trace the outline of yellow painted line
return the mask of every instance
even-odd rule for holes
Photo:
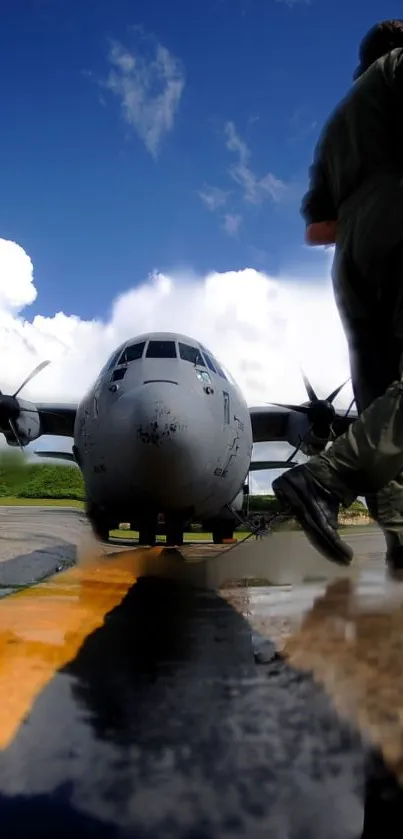
[[[29,712],[37,696],[52,678],[56,671],[74,658],[87,636],[102,625],[106,614],[120,603],[135,582],[142,564],[161,554],[159,549],[127,551],[112,557],[93,557],[43,583],[0,600],[0,749],[6,748],[14,737],[19,726]]]

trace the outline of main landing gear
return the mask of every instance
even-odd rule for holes
[[[226,541],[229,541],[233,539],[234,530],[232,522],[225,522],[215,528],[213,528],[212,533],[213,542],[216,544],[221,544]]]
[[[183,545],[183,521],[178,519],[173,516],[165,515],[165,521],[166,543],[167,547],[177,547]]]
[[[153,547],[156,543],[158,525],[158,515],[151,514],[140,519],[139,528],[139,538],[138,543],[142,546],[148,546]],[[136,529],[133,526],[132,529]]]
[[[233,537],[235,526],[235,520],[231,517],[217,517],[205,523],[205,528],[211,529],[213,541],[216,544],[221,544],[225,541],[234,539]]]
[[[155,546],[158,529],[158,515],[151,515],[141,519],[139,526],[139,545],[148,546]],[[166,545],[170,547],[179,546],[183,545],[183,523],[182,519],[179,520],[174,516],[165,515],[165,522]]]
[[[112,528],[118,525],[111,518],[103,508],[87,500],[86,508],[87,516],[92,528],[93,534],[99,541],[106,542],[109,540],[109,533]],[[158,529],[158,515],[153,513],[144,516],[139,520],[130,523],[130,529],[139,531],[138,545],[152,547],[156,545]],[[183,518],[179,519],[172,515],[165,515],[165,523],[166,543],[167,547],[175,547],[183,545],[184,527]]]

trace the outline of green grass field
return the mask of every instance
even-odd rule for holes
[[[48,507],[74,507],[80,509],[84,509],[84,503],[74,499],[23,498],[8,496],[0,497],[0,506],[31,506]],[[114,530],[109,533],[112,538],[133,539],[138,539],[138,531],[126,530]],[[195,539],[203,541],[211,541],[211,534],[199,531],[187,533],[184,534],[185,541]],[[239,531],[233,535],[239,540],[245,537],[247,531]],[[166,536],[160,535],[157,540],[164,542]]]
[[[84,509],[84,502],[75,499],[47,498],[28,498],[5,496],[0,496],[0,506],[41,506],[74,507],[81,509]]]
[[[35,506],[74,507],[78,509],[84,509],[84,502],[74,499],[62,499],[58,498],[54,499],[44,498],[21,498],[10,496],[0,497],[0,506]],[[206,541],[210,542],[212,538],[211,533],[197,530],[183,534],[185,541]],[[124,540],[131,539],[138,539],[138,531],[126,530],[111,530],[110,537]],[[356,524],[354,525],[346,525],[340,528],[340,533],[347,533],[352,532],[356,533],[365,532],[368,527],[375,526],[370,524]],[[240,541],[250,532],[242,529],[234,533],[234,538]],[[284,524],[277,529],[282,531],[296,530],[295,525],[291,526]],[[165,535],[158,535],[158,542],[165,543]]]

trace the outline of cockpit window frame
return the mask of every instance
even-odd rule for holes
[[[144,352],[147,341],[143,341],[128,345],[123,349],[115,366],[118,366],[124,364],[129,364],[135,361],[140,361],[144,356]],[[141,351],[139,355],[132,358],[127,358],[127,352],[134,349],[141,346]]]
[[[216,367],[218,375],[226,381],[228,381],[228,379],[222,367],[218,363],[214,357],[214,360]]]
[[[205,359],[207,367],[215,374],[217,374],[217,371],[215,365],[211,356],[207,351],[203,350],[203,355]]]
[[[147,360],[151,359],[158,360],[178,360],[178,351],[176,341],[171,339],[162,340],[154,339],[150,339],[148,342],[144,357]],[[150,346],[154,344],[164,345],[172,345],[174,351],[174,355],[149,355]]]
[[[113,370],[111,378],[111,382],[122,381],[125,375],[127,370],[127,366],[118,366]]]
[[[116,365],[121,354],[121,348],[114,351],[114,353],[110,356],[100,372],[100,376],[114,369]]]
[[[204,346],[200,344],[200,348],[202,352],[206,362],[207,367],[213,372],[217,375],[217,374],[226,381],[229,381],[229,378],[226,374],[222,367],[212,353],[209,352]]]
[[[203,355],[199,347],[192,345],[186,343],[182,341],[178,341],[178,345],[179,359],[185,361],[194,365],[195,366],[199,366],[206,367],[206,363]],[[187,358],[182,355],[182,349],[194,351],[196,358]]]

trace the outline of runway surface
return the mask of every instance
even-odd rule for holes
[[[282,533],[218,558],[216,547],[186,547],[186,562],[174,552],[94,546],[85,517],[76,511],[0,508],[0,753],[0,818],[4,837],[89,836],[206,839],[212,837],[274,837],[278,839],[334,839],[401,835],[403,797],[399,781],[403,781],[403,585],[386,582],[381,552],[384,547],[376,529],[348,536],[357,553],[353,568],[347,577],[313,555],[302,535]],[[282,584],[262,587],[246,584],[253,550],[265,559],[267,578]],[[213,592],[200,589],[200,567],[207,567],[211,578],[227,577],[225,587]]]

